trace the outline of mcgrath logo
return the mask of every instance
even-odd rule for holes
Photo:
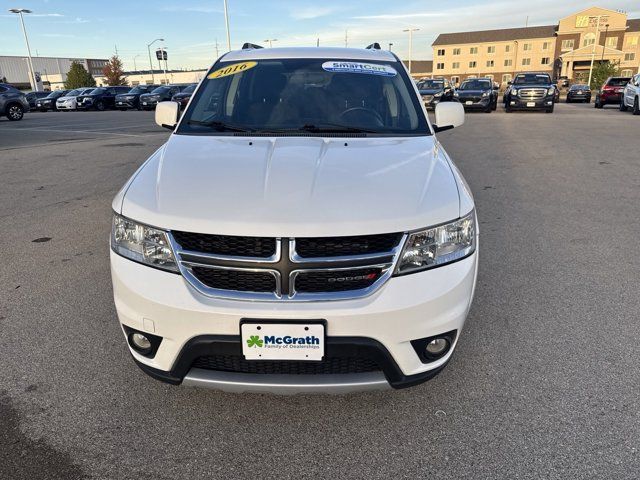
[[[248,347],[263,347],[263,341],[260,337],[256,335],[252,335],[248,340],[247,338],[247,343]]]

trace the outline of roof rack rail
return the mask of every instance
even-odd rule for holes
[[[374,42],[366,47],[366,49],[372,49],[381,50],[380,44],[378,42]]]
[[[265,48],[259,45],[247,42],[243,44],[242,49],[242,50],[249,49],[260,49]]]

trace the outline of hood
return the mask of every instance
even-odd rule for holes
[[[442,87],[438,89],[420,89],[419,92],[422,95],[432,95],[443,91]]]
[[[114,209],[135,220],[162,228],[213,234],[257,236],[327,236],[398,232],[416,229],[452,220],[460,215],[458,187],[449,164],[434,136],[394,138],[248,137],[175,135],[151,157],[114,201]]]
[[[460,97],[469,96],[479,96],[486,92],[491,92],[491,90],[489,89],[472,89],[468,90],[458,90],[456,91]]]

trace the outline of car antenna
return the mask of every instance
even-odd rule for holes
[[[380,44],[378,42],[374,42],[366,47],[366,49],[370,49],[381,50]]]
[[[247,42],[243,44],[242,49],[242,50],[249,49],[260,49],[265,48],[259,45]]]

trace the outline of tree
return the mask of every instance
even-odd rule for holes
[[[592,90],[599,89],[609,77],[614,76],[620,75],[620,66],[619,62],[615,61],[613,62],[605,62],[594,64],[592,75],[591,84],[590,86]]]
[[[121,61],[117,55],[113,55],[109,60],[103,68],[103,73],[106,78],[106,81],[109,86],[114,86],[127,85],[127,81],[124,76],[123,65]]]
[[[95,80],[82,64],[76,61],[73,61],[64,84],[65,89],[74,89],[84,87],[89,87],[96,86]]]

